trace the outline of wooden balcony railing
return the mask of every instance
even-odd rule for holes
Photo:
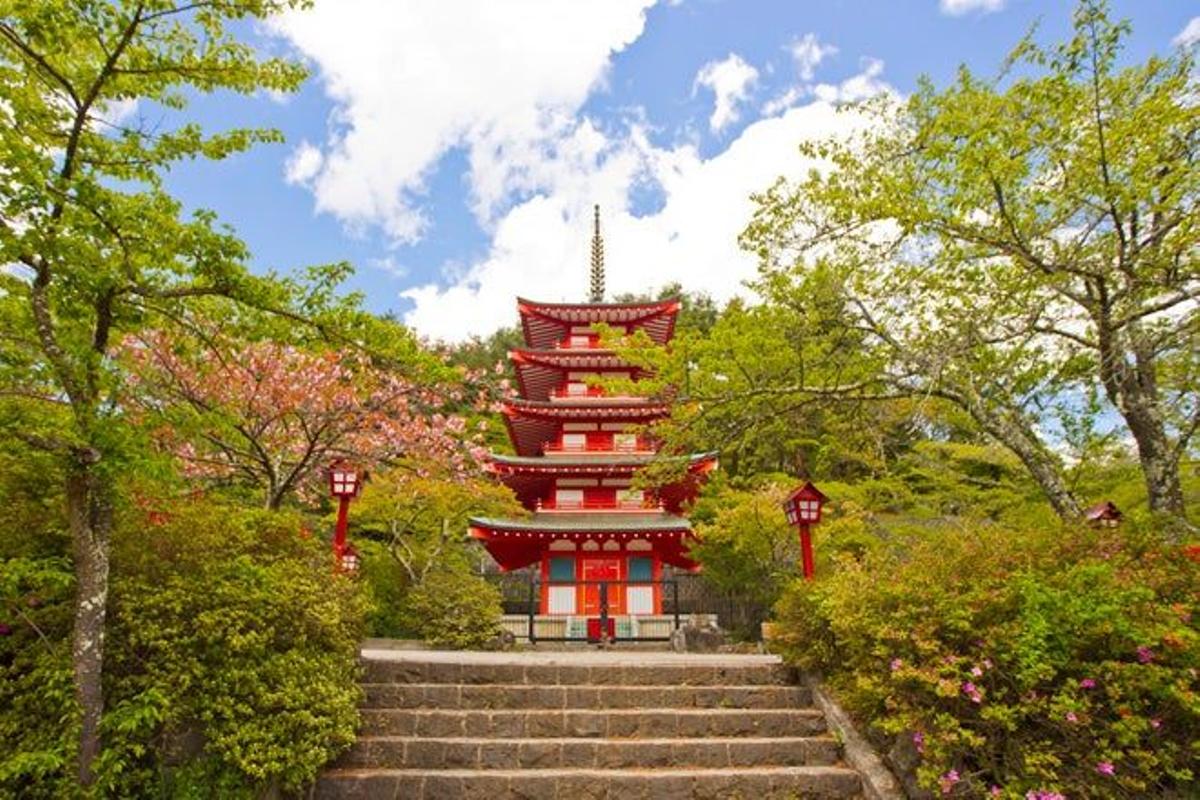
[[[642,498],[623,500],[569,500],[554,498],[549,498],[537,502],[537,510],[542,511],[627,511],[636,512],[659,511],[663,509],[662,504],[650,498]]]
[[[555,344],[556,349],[568,349],[572,350],[595,349],[601,349],[600,344],[600,340],[598,336],[587,337],[586,341],[576,342],[568,338],[560,341]]]
[[[634,454],[654,454],[654,449],[646,442],[640,439],[635,442],[601,441],[588,441],[583,443],[573,442],[547,442],[542,450],[548,454],[605,453]]]
[[[558,398],[596,398],[605,396],[604,390],[600,387],[584,386],[580,388],[571,389],[566,387],[557,388],[552,390],[551,396]]]

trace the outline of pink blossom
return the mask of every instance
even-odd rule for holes
[[[1160,728],[1162,724],[1161,720],[1157,718],[1152,718],[1149,722],[1151,728],[1156,729]]]
[[[990,659],[984,659],[982,663],[985,669],[993,669],[993,664]]]
[[[1096,764],[1096,771],[1101,774],[1111,776],[1115,774],[1115,767],[1111,762],[1103,761]]]
[[[1137,658],[1139,663],[1146,664],[1154,660],[1154,653],[1149,647],[1143,646],[1139,646],[1137,649]]]
[[[890,663],[890,668],[893,673],[898,670],[902,667],[903,663],[900,658],[893,658]]]
[[[963,693],[968,695],[973,702],[978,704],[982,702],[982,695],[974,683],[968,681],[962,684],[962,689]]]
[[[1026,795],[1026,800],[1066,800],[1065,796],[1057,792],[1038,790],[1030,790]]]
[[[952,769],[940,777],[939,782],[943,794],[948,794],[952,791],[954,786],[960,781],[960,776],[957,770]]]
[[[1079,682],[1079,686],[1084,689],[1090,689],[1095,688],[1097,684],[1095,680],[1091,678],[1084,678]]]
[[[984,673],[983,669],[978,666],[974,666],[971,671],[972,676],[977,677],[981,677]]]
[[[1065,716],[1066,720],[1072,723],[1078,722],[1078,718],[1075,712],[1069,711]]]
[[[914,747],[919,754],[923,754],[925,751],[925,738],[922,732],[918,731],[913,734],[912,739]]]
[[[993,797],[997,797],[1001,796],[1002,792],[1001,788],[997,785],[992,785],[989,790],[989,794]]]

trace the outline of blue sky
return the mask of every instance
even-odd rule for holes
[[[922,73],[944,85],[962,62],[981,73],[993,72],[1016,41],[1036,23],[1041,41],[1056,41],[1067,35],[1072,3],[1006,0],[791,0],[598,0],[594,2],[550,0],[318,0],[316,7],[245,31],[261,48],[306,58],[314,74],[298,94],[287,97],[205,97],[191,111],[212,129],[261,124],[283,130],[287,144],[262,147],[224,162],[184,165],[168,181],[188,206],[212,208],[250,244],[257,269],[288,269],[325,261],[350,260],[358,270],[351,287],[364,292],[372,310],[394,312],[429,337],[451,340],[514,322],[516,294],[553,301],[584,298],[591,203],[603,205],[610,291],[651,290],[673,279],[726,300],[753,274],[753,261],[737,250],[736,237],[750,215],[749,193],[804,167],[794,148],[803,137],[845,134],[856,122],[833,106],[878,91],[909,93]],[[1200,36],[1200,4],[1194,0],[1114,2],[1114,12],[1134,23],[1124,58],[1133,62]]]

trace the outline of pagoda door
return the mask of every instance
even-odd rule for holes
[[[625,605],[624,588],[623,584],[619,583],[621,558],[585,558],[581,559],[582,601],[582,611],[585,615],[594,616],[600,614],[601,582],[608,582],[607,590],[608,612],[611,615],[623,614]]]

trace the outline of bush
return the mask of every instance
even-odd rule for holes
[[[483,579],[470,573],[455,570],[435,569],[421,583],[411,587],[405,596],[400,611],[401,621],[405,630],[434,646],[459,649],[485,646],[499,635],[502,611],[500,594],[497,588]]]
[[[111,595],[106,643],[104,749],[98,767],[100,794],[123,797],[253,797],[272,790],[295,791],[313,779],[321,766],[354,741],[359,696],[357,655],[364,606],[356,583],[333,576],[326,547],[302,533],[302,521],[294,515],[243,510],[198,500],[175,503],[166,511],[128,511],[114,533]],[[47,633],[46,641],[24,633],[11,652],[0,649],[6,680],[0,703],[0,734],[17,733],[0,759],[0,796],[63,797],[74,792],[71,760],[75,721],[70,687],[69,618]],[[69,609],[69,592],[54,601]]]
[[[920,760],[915,775],[922,787],[949,796],[1043,797],[1054,791],[1070,797],[1196,796],[1195,764],[1200,752],[1200,644],[1195,617],[1200,601],[1200,548],[1166,545],[1139,532],[1080,528],[1026,531],[981,525],[914,532],[853,558],[841,557],[833,573],[813,584],[797,582],[788,588],[776,609],[781,648],[801,668],[826,673],[832,688],[886,749],[896,743]]]

